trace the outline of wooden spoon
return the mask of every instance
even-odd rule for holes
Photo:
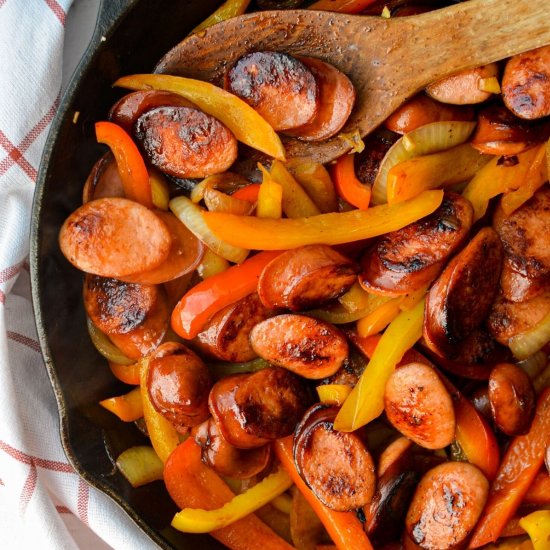
[[[357,91],[357,102],[343,133],[358,129],[362,137],[373,130],[404,102],[428,84],[458,71],[490,63],[550,43],[550,0],[470,0],[465,2],[417,16],[391,19],[367,16],[354,16],[325,12],[298,10],[258,12],[228,20],[184,40],[165,55],[155,71],[205,80],[220,84],[224,73],[240,57],[249,52],[262,50],[283,51],[291,54],[317,57],[335,66],[350,77]],[[333,160],[350,148],[342,139],[335,137],[322,142],[306,143],[292,138],[284,142],[288,157],[308,158],[323,163]]]

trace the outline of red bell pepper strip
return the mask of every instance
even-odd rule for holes
[[[332,169],[332,174],[336,190],[339,196],[355,207],[362,210],[366,210],[369,206],[371,195],[371,190],[370,186],[359,181],[355,173],[354,160],[355,154],[345,154],[340,157]]]
[[[250,294],[256,290],[259,277],[264,268],[269,262],[282,253],[282,251],[264,251],[246,260],[241,265],[236,265],[221,273],[211,276],[189,290],[179,301],[173,311],[171,318],[171,324],[174,331],[182,338],[191,339],[195,337],[206,323],[216,312]]]
[[[319,0],[311,5],[307,8],[312,10],[329,11],[348,14],[355,14],[359,13],[377,0]]]
[[[124,192],[127,198],[136,201],[149,208],[153,208],[152,195],[148,172],[143,158],[136,145],[126,131],[118,125],[111,122],[102,121],[95,124],[96,138],[98,142],[108,145],[111,149],[116,161],[117,167],[122,181]]]
[[[470,541],[469,548],[478,548],[498,539],[504,527],[516,512],[537,475],[544,461],[544,455],[547,447],[550,443],[550,388],[546,388],[539,398],[534,419],[527,434],[515,437],[511,442],[502,461],[493,484],[484,510]]]
[[[253,203],[257,202],[260,188],[260,183],[252,183],[235,191],[231,196],[240,200],[244,200]]]

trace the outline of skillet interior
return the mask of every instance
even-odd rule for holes
[[[56,396],[60,415],[62,444],[72,465],[88,482],[114,499],[153,540],[163,548],[214,550],[222,547],[209,536],[183,535],[169,526],[175,508],[160,481],[134,490],[114,467],[113,458],[130,445],[144,443],[145,439],[133,425],[121,422],[97,404],[100,399],[127,391],[128,387],[114,380],[105,360],[99,356],[88,337],[82,300],[82,275],[66,261],[59,250],[57,236],[64,219],[81,203],[82,186],[93,164],[106,149],[95,142],[94,121],[105,119],[109,107],[125,92],[111,88],[112,82],[121,75],[151,71],[162,55],[185,36],[187,32],[216,8],[221,0],[103,0],[94,37],[66,92],[48,138],[36,187],[32,218],[30,263],[34,305],[38,333],[46,365]],[[78,121],[73,122],[74,111],[79,111]]]

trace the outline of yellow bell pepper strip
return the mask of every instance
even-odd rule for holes
[[[550,550],[550,510],[538,510],[520,519],[519,524],[528,534],[533,544],[534,550]]]
[[[149,172],[149,180],[151,188],[152,201],[155,207],[161,210],[167,211],[169,208],[170,193],[168,183],[164,175],[160,171],[153,167],[150,167]]]
[[[385,329],[401,312],[401,297],[397,297],[389,300],[381,305],[371,313],[357,321],[356,328],[357,332],[360,337],[366,337],[371,336]]]
[[[100,405],[114,414],[121,420],[125,422],[132,422],[144,416],[140,389],[138,386],[126,394],[106,399],[99,402]]]
[[[369,207],[371,196],[371,188],[368,184],[364,184],[356,177],[354,161],[355,154],[347,154],[341,156],[332,167],[332,174],[335,188],[339,196],[355,207],[360,209],[365,210]]]
[[[151,185],[149,179],[149,174],[142,156],[133,140],[123,128],[111,122],[103,121],[95,124],[96,139],[100,143],[106,144],[110,147],[115,159],[126,197],[140,203],[149,208],[153,208]]]
[[[282,187],[282,211],[290,218],[296,218],[312,216],[320,214],[320,210],[296,180],[286,168],[282,162],[275,160],[272,164],[270,171],[271,178]]]
[[[233,18],[244,13],[250,4],[250,0],[227,0],[222,5],[201,23],[192,30],[190,34],[195,34],[203,31],[209,27],[220,22]]]
[[[135,90],[142,90],[151,89],[167,91],[178,94],[195,104],[202,111],[215,117],[227,126],[239,141],[272,157],[281,160],[285,161],[285,151],[282,142],[271,126],[250,106],[236,96],[224,90],[209,83],[193,79],[168,75],[156,74],[139,74],[120,78],[115,82],[114,86]]]
[[[352,390],[351,386],[343,384],[326,384],[315,387],[321,403],[326,403],[333,404],[337,406],[341,406]]]
[[[423,298],[412,310],[401,312],[390,324],[382,336],[371,359],[356,385],[340,410],[334,421],[334,429],[339,431],[350,432],[359,428],[378,417],[384,411],[384,394],[386,382],[403,356],[421,337],[424,317],[424,308],[425,302]]]
[[[135,446],[129,448],[120,454],[116,461],[117,468],[133,487],[136,488],[154,481],[163,479],[163,472],[164,466],[152,447],[148,446]]]
[[[270,503],[272,506],[281,512],[288,515],[291,513],[292,503],[292,498],[288,493],[283,493],[273,499]]]
[[[147,387],[147,376],[149,368],[149,361],[144,361],[141,371],[141,375],[140,386],[143,410],[143,416],[149,437],[154,450],[164,464],[172,452],[180,443],[179,436],[173,425],[154,408],[149,397]]]
[[[256,290],[259,277],[265,266],[283,252],[268,252],[264,251],[248,259],[240,265],[236,265],[221,273],[211,276],[193,287],[183,296],[174,308],[171,319],[172,328],[179,336],[185,339],[193,339],[201,330],[204,325],[216,312],[250,294]]]
[[[281,185],[275,181],[267,170],[260,164],[258,165],[263,175],[262,183],[259,190],[256,211],[256,215],[260,218],[278,219],[282,217],[282,211],[283,189]]]
[[[201,261],[197,267],[197,271],[200,277],[204,279],[223,272],[229,269],[230,265],[228,261],[209,249],[206,249],[205,253]]]
[[[365,532],[361,523],[354,512],[338,512],[330,509],[320,502],[302,479],[295,466],[293,455],[293,435],[274,441],[273,447],[275,454],[298,488],[315,512],[325,527],[329,535],[339,550],[374,550]]]
[[[295,248],[309,244],[324,244],[333,245],[346,243],[373,237],[399,229],[430,214],[440,206],[443,196],[442,190],[424,192],[413,199],[393,205],[382,205],[364,210],[355,210],[348,212],[322,214],[306,218],[288,219],[263,219],[255,217],[204,212],[203,217],[209,228],[221,239],[236,246],[242,246],[258,250],[278,250]]]
[[[321,163],[290,161],[287,167],[298,182],[315,203],[319,209],[321,213],[336,212],[338,209],[338,201],[333,182],[327,169]]]
[[[280,468],[275,472],[269,475],[243,493],[239,494],[220,508],[212,510],[207,510],[188,508],[183,509],[174,516],[171,525],[180,531],[188,533],[207,533],[225,527],[254,512],[287,490],[293,485],[293,481],[284,469]]]
[[[474,220],[480,219],[486,212],[490,199],[502,193],[506,193],[518,189],[522,184],[529,169],[536,157],[537,153],[537,148],[532,148],[513,157],[509,157],[508,162],[501,157],[495,157],[482,168],[477,173],[464,190],[462,195],[471,202],[474,208]],[[514,163],[516,159],[518,163]]]
[[[538,147],[537,153],[533,162],[528,169],[521,187],[504,195],[501,200],[501,205],[504,212],[507,216],[511,215],[517,209],[531,198],[535,193],[544,183],[548,181],[547,155],[550,150],[549,142]]]
[[[462,144],[445,151],[417,157],[400,162],[389,170],[387,181],[387,200],[391,204],[411,198],[426,190],[445,187],[470,180],[491,158],[489,155],[484,155],[469,144]]]

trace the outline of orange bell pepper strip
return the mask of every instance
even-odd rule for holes
[[[127,198],[140,203],[149,208],[153,208],[153,204],[151,186],[149,178],[149,174],[142,156],[133,140],[125,130],[112,122],[103,121],[95,123],[96,138],[98,142],[108,145],[113,153],[123,186],[124,192]]]
[[[114,414],[121,420],[125,422],[132,422],[144,416],[140,389],[138,386],[126,394],[106,399],[99,402],[100,405]]]
[[[260,184],[256,183],[252,183],[235,191],[231,196],[240,200],[244,200],[252,203],[256,203],[258,199],[258,195],[260,188]]]
[[[314,510],[325,527],[329,535],[339,550],[349,550],[353,549],[372,550],[373,548],[365,532],[361,523],[354,512],[339,512],[332,510],[319,501],[300,476],[295,466],[293,455],[293,435],[274,441],[273,447],[275,454],[294,482],[297,487]]]
[[[401,297],[397,297],[389,300],[381,305],[367,316],[357,321],[356,326],[357,332],[360,337],[369,337],[379,332],[387,327],[398,315],[401,311],[400,307]]]
[[[369,207],[371,196],[371,188],[368,184],[364,184],[356,177],[354,162],[355,154],[345,154],[340,157],[332,168],[332,176],[336,190],[339,196],[358,209],[365,210]]]
[[[550,475],[545,471],[541,471],[536,477],[532,484],[529,488],[524,498],[524,504],[544,505],[545,506],[550,505]]]
[[[127,384],[134,385],[139,385],[140,383],[141,362],[138,361],[129,365],[125,365],[109,361],[109,366],[114,376],[119,380]]]
[[[319,0],[307,8],[311,10],[328,11],[347,14],[355,14],[359,13],[375,2],[377,0]]]
[[[221,273],[212,276],[193,287],[183,296],[174,308],[171,318],[171,324],[174,331],[182,338],[191,339],[195,337],[206,323],[216,312],[250,294],[256,290],[259,277],[265,266],[282,252],[268,252],[264,251],[247,259],[241,265],[236,265]]]
[[[181,509],[188,508],[211,510],[220,508],[235,496],[229,487],[216,472],[202,462],[200,448],[192,437],[178,446],[171,454],[165,463],[164,472],[164,479],[168,492],[173,500]],[[254,514],[251,514],[225,527],[213,531],[209,534],[232,550],[250,550],[254,548],[260,548],[264,550],[292,550],[292,547],[277,535]]]
[[[305,218],[287,219],[263,219],[251,216],[239,216],[223,213],[207,212],[201,213],[210,230],[221,239],[235,246],[243,246],[249,249],[262,250],[284,250],[311,244],[323,244],[334,245],[357,241],[376,236],[399,229],[435,211],[441,203],[443,196],[443,190],[427,191],[412,199],[390,206],[386,204],[363,210],[355,210],[347,212],[322,214]]]
[[[496,478],[491,487],[487,503],[470,541],[469,548],[478,548],[498,539],[504,527],[517,510],[537,475],[544,461],[544,455],[547,447],[550,443],[550,388],[546,388],[539,398],[534,419],[527,434],[515,437],[511,442],[499,467]]]

